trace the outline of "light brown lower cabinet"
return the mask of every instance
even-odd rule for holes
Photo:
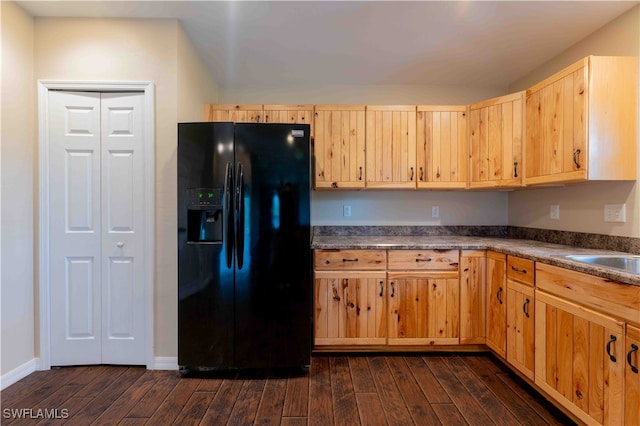
[[[388,345],[416,345],[459,344],[459,279],[457,271],[445,271],[441,272],[388,272],[389,290],[389,312]]]
[[[625,360],[624,347],[624,322],[538,290],[536,294],[536,340],[535,383],[552,397],[585,423],[610,425],[639,424],[623,420]]]
[[[526,376],[533,380],[534,376],[535,352],[535,305],[534,288],[508,278],[507,283],[506,305],[507,303],[507,331],[506,340],[507,346],[506,355],[507,361],[515,367]]]
[[[460,344],[485,344],[486,340],[486,329],[485,325],[486,309],[486,250],[461,250],[459,269],[460,271]]]
[[[625,424],[630,425],[640,425],[640,375],[639,371],[640,367],[640,356],[639,352],[640,342],[640,328],[635,327],[627,324],[626,330],[625,347],[625,360],[626,364],[625,373]]]
[[[386,332],[387,328],[386,313],[386,275],[384,271],[358,272],[346,271],[315,271],[315,314],[314,318],[315,326],[315,335],[314,340],[316,345],[386,345]]]
[[[506,338],[507,310],[506,295],[507,291],[506,286],[506,254],[489,251],[487,253],[487,285],[486,304],[487,308],[486,327],[486,345],[503,358],[506,358]]]

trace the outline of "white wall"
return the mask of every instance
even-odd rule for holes
[[[509,194],[509,225],[518,226],[634,237],[640,237],[640,185],[638,180],[634,182],[591,182],[561,187],[519,191]],[[613,55],[638,56],[640,44],[640,5],[629,11],[516,82],[509,86],[510,91],[522,90],[587,55]],[[605,223],[603,219],[603,204],[626,204],[627,223]],[[560,208],[560,220],[549,220],[549,208],[550,204],[558,204]],[[637,161],[640,176],[640,148]],[[640,147],[640,133],[637,141]]]
[[[307,85],[303,86],[265,87],[221,88],[220,93],[220,103],[304,104],[420,104],[467,104],[501,95],[506,93],[506,83],[500,87],[429,86],[395,85],[329,85],[319,86]]]
[[[155,122],[156,219],[155,284],[155,356],[168,357],[177,356],[177,260],[176,225],[177,124],[178,120],[201,120],[204,100],[217,97],[217,87],[194,52],[177,21],[168,19],[110,19],[36,18],[35,23],[35,79],[153,81],[156,89]]]
[[[0,324],[1,333],[0,376],[5,374],[31,361],[34,357],[34,193],[36,135],[34,121],[34,101],[35,97],[33,43],[34,22],[32,18],[13,2],[0,2],[2,59],[1,74],[1,119],[0,132],[1,148],[0,171],[2,215],[0,221],[0,260],[2,267],[0,272],[1,312]]]
[[[507,195],[503,192],[427,191],[396,191],[372,190],[354,191],[314,191],[312,195],[312,225],[507,225]],[[248,87],[240,89],[220,89],[220,103],[307,104],[466,104],[504,94],[507,87],[492,87],[478,88],[454,86],[369,86]],[[344,204],[352,206],[352,215],[349,219],[342,216],[342,208]],[[431,205],[440,206],[440,219],[431,218]]]
[[[204,116],[204,105],[218,99],[218,87],[214,80],[195,50],[192,44],[181,25],[178,25],[177,32],[177,62],[178,112],[178,122],[202,121]]]
[[[390,190],[386,191],[315,191],[312,195],[312,224],[319,225],[413,225],[419,226],[476,225],[507,225],[507,195],[503,192],[421,191]],[[343,217],[343,205],[351,206],[352,217]],[[439,218],[431,218],[432,206],[439,206]]]

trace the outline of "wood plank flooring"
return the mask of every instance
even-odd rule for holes
[[[138,367],[94,366],[64,368],[34,373],[0,393],[2,407],[0,423],[10,425],[59,425],[253,425],[439,425],[564,425],[573,423],[489,354],[459,355],[386,355],[370,354],[366,355],[334,355],[314,356],[309,374],[277,374],[273,372],[240,372],[183,378],[178,372],[151,371]],[[15,418],[19,412],[24,418]]]

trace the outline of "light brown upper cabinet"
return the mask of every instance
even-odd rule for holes
[[[467,121],[467,106],[440,106],[422,105],[417,107],[417,188],[439,189],[460,188],[467,188],[468,152]]]
[[[526,94],[525,185],[592,180],[635,180],[636,176],[637,114],[637,58],[625,57],[608,57],[588,56],[527,90]]]
[[[523,167],[522,152],[524,113],[524,91],[469,105],[470,133],[470,188],[507,187],[513,187],[522,186]]]
[[[370,188],[415,188],[417,179],[416,160],[416,106],[366,106],[366,186]]]
[[[241,123],[254,122],[258,123],[263,121],[263,106],[259,104],[246,104],[242,105],[232,104],[205,104],[204,120],[212,122],[228,122]]]
[[[310,124],[311,128],[311,133],[313,136],[313,105],[272,105],[250,104],[205,104],[205,121],[247,123],[245,122],[268,123]]]
[[[365,105],[315,105],[314,146],[315,168],[315,188],[364,188],[365,181]]]
[[[263,122],[268,123],[305,124],[310,124],[310,136],[314,135],[313,126],[314,122],[313,117],[313,105],[263,105]]]

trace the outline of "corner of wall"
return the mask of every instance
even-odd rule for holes
[[[216,103],[218,100],[218,86],[214,78],[197,52],[193,44],[185,32],[180,23],[178,23],[177,38],[177,74],[176,72],[178,95],[178,122],[191,121],[203,121],[204,104],[209,103]]]

